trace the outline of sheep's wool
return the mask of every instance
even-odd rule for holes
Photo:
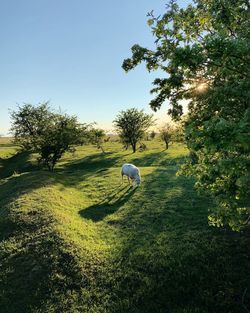
[[[123,178],[124,174],[126,176],[133,181],[135,181],[135,182],[137,186],[139,185],[141,181],[140,172],[138,168],[135,165],[131,164],[123,164],[122,168],[121,169],[121,174]]]

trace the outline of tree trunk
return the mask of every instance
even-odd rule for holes
[[[132,144],[133,153],[137,152],[136,151],[136,143],[134,144]]]
[[[166,145],[166,150],[167,150],[169,146],[167,141],[166,143],[165,141]]]

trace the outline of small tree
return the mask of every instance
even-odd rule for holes
[[[166,151],[169,147],[169,144],[171,140],[173,132],[173,128],[168,124],[166,124],[166,125],[162,127],[159,131],[160,133],[160,137],[163,142],[164,140],[164,142],[166,146]]]
[[[151,141],[152,140],[155,138],[156,134],[157,133],[153,130],[150,134]]]
[[[126,146],[131,145],[134,153],[136,150],[136,146],[138,142],[143,138],[148,128],[154,124],[153,116],[145,113],[141,110],[135,109],[137,108],[133,108],[126,111],[121,111],[113,122],[116,130],[121,140]]]
[[[17,111],[13,111],[11,114],[12,122],[12,132],[14,133],[15,141],[23,150],[29,150],[32,152],[39,153],[38,162],[46,165],[50,171],[53,171],[55,165],[66,151],[73,151],[73,146],[79,143],[79,138],[81,138],[81,128],[76,117],[53,113],[49,108],[48,103],[44,103],[37,106],[34,106],[30,104],[25,104],[23,107],[19,106]]]
[[[93,128],[92,128],[89,133],[90,142],[95,145],[96,145],[99,150],[100,148],[103,153],[105,152],[103,148],[103,142],[106,135],[105,136],[105,131],[103,129]]]

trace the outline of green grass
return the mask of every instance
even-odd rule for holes
[[[172,145],[167,152],[163,150],[164,146],[156,140],[145,143],[149,146],[146,151],[133,154],[129,151],[122,151],[118,142],[105,143],[106,154],[101,154],[94,146],[79,147],[75,153],[65,155],[53,173],[37,168],[34,155],[22,154],[13,155],[16,148],[0,141],[1,160],[0,178],[0,313],[55,312],[89,312],[187,313],[224,312],[241,313],[250,311],[250,264],[249,246],[250,240],[246,233],[234,233],[228,230],[211,228],[207,223],[207,211],[215,204],[207,196],[197,194],[193,187],[193,179],[175,176],[179,166],[187,156],[187,150],[181,145]],[[136,189],[130,188],[125,181],[121,185],[120,168],[123,162],[132,162],[139,166],[142,174],[142,185]]]

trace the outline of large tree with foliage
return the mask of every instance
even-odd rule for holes
[[[83,130],[86,135],[86,126],[82,127],[75,116],[70,116],[53,112],[47,103],[44,103],[37,106],[27,104],[18,107],[18,110],[11,113],[12,123],[12,127],[11,129],[14,135],[15,141],[21,148],[23,150],[31,150],[29,151],[39,153],[38,161],[47,166],[49,170],[53,171],[55,165],[66,151],[73,151],[75,145],[79,143],[79,139],[82,138]]]
[[[167,98],[170,104],[169,114],[175,119],[180,119],[183,111],[182,100],[189,100],[189,112],[185,122],[185,138],[191,153],[191,161],[185,167],[184,172],[196,176],[196,186],[211,192],[217,200],[218,204],[209,214],[210,223],[217,226],[228,225],[236,229],[249,221],[249,194],[250,176],[249,172],[250,164],[249,154],[250,140],[249,132],[250,126],[250,45],[250,6],[248,0],[196,0],[184,8],[180,7],[176,1],[170,1],[166,8],[166,12],[161,16],[156,17],[153,12],[149,13],[148,23],[156,39],[156,45],[154,51],[137,45],[132,46],[132,57],[123,61],[123,68],[128,71],[134,68],[144,60],[149,71],[158,70],[165,72],[165,78],[154,79],[154,87],[152,91],[156,96],[150,103],[151,108],[156,111]]]
[[[154,124],[153,117],[152,115],[144,113],[143,110],[139,110],[135,108],[133,108],[125,111],[121,111],[113,122],[116,130],[120,138],[125,145],[131,145],[134,153],[136,149],[137,144],[144,136],[149,127]]]
[[[79,127],[79,123],[75,116],[71,116],[58,114],[54,114],[53,118],[50,124],[45,133],[42,134],[38,139],[37,144],[39,156],[38,161],[47,166],[50,171],[53,171],[56,164],[60,159],[66,151],[72,152],[75,151],[75,145],[79,144],[79,135],[81,134],[81,130]]]
[[[17,110],[12,111],[10,115],[11,115],[11,123],[12,121],[11,131],[13,134],[15,139],[15,143],[20,146],[24,150],[35,150],[37,149],[36,145],[39,137],[46,132],[52,120],[53,114],[50,109],[48,101],[40,104],[36,106],[31,104],[18,105]]]

